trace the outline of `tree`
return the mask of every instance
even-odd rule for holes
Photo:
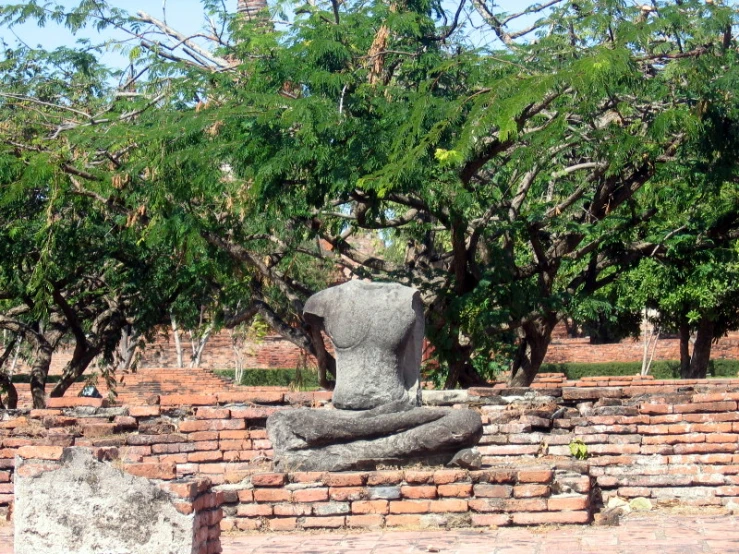
[[[160,244],[185,257],[196,251],[217,265],[212,282],[227,301],[220,303],[221,320],[234,325],[260,314],[275,330],[317,356],[326,385],[333,365],[319,334],[302,320],[302,304],[309,294],[331,282],[337,265],[361,277],[402,281],[423,290],[429,331],[448,386],[482,383],[510,352],[513,385],[529,385],[544,358],[554,325],[581,299],[612,283],[641,259],[662,254],[676,233],[657,198],[679,194],[685,203],[698,200],[690,176],[701,175],[704,182],[735,185],[736,85],[735,13],[731,6],[687,1],[641,7],[617,0],[579,1],[556,0],[508,14],[477,0],[446,13],[439,3],[411,0],[387,4],[376,2],[315,3],[300,7],[289,27],[265,32],[265,25],[222,12],[214,2],[203,2],[214,18],[204,43],[144,13],[131,18],[101,2],[81,4],[66,21],[73,26],[87,22],[124,29],[136,42],[122,88],[103,93],[101,113],[49,102],[70,121],[59,134],[47,136],[43,147],[58,151],[58,137],[74,135],[74,156],[65,163],[81,176],[79,191],[127,221],[149,245]],[[30,16],[66,18],[62,10],[46,12],[33,2],[1,9],[8,21]],[[477,14],[498,39],[478,48],[470,44],[480,38],[462,21]],[[368,253],[361,246],[366,232],[376,233],[389,247]],[[93,165],[102,157],[114,157],[114,168]],[[249,300],[240,312],[231,311],[236,297]]]

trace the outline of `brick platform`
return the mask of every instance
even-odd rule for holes
[[[491,526],[588,523],[591,518],[591,483],[586,464],[560,462],[517,469],[511,468],[497,468],[478,471],[455,470],[451,469],[329,473],[309,472],[287,474],[275,473],[256,474],[240,485],[225,491],[225,511],[236,515],[224,518],[223,529],[287,531],[301,529],[330,528],[334,529],[351,528],[376,529],[396,527],[487,527]]]
[[[105,408],[104,401],[72,398],[55,400],[49,409],[0,412],[0,512],[12,501],[14,458],[22,446],[79,446],[116,448],[128,471],[153,479],[208,478],[223,490],[224,528],[294,528],[373,526],[393,526],[403,521],[427,525],[474,525],[485,515],[513,524],[527,524],[525,513],[587,512],[591,506],[557,497],[566,492],[587,493],[535,482],[528,489],[518,475],[503,483],[490,482],[474,473],[449,483],[407,481],[408,471],[396,472],[385,486],[401,490],[397,498],[373,498],[380,477],[367,473],[354,484],[337,484],[331,474],[310,477],[314,480],[302,482],[295,474],[278,477],[279,487],[254,481],[255,475],[270,471],[271,447],[265,431],[265,419],[274,411],[294,406],[321,407],[329,401],[330,393],[295,393],[277,390],[228,391],[215,395],[164,395],[153,405]],[[560,463],[573,463],[569,444],[582,440],[588,453],[581,474],[593,478],[599,492],[596,502],[618,495],[625,498],[645,496],[657,504],[725,507],[739,504],[739,380],[661,381],[640,378],[592,379],[572,384],[556,376],[544,376],[541,390],[494,388],[472,389],[467,402],[458,406],[480,410],[485,430],[479,447],[483,455],[484,471],[523,470],[528,466],[544,467],[556,472]],[[499,486],[500,502],[478,494],[483,485]],[[532,500],[537,509],[511,509],[516,500]],[[373,512],[359,513],[380,500],[386,501]],[[490,512],[477,509],[488,501]]]

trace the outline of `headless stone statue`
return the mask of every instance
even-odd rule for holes
[[[373,469],[380,465],[404,465],[418,462],[431,464],[446,463],[460,450],[476,444],[483,432],[480,416],[472,410],[428,409],[420,407],[420,367],[424,330],[423,307],[418,290],[396,284],[350,281],[314,295],[307,302],[304,311],[306,322],[324,330],[334,345],[337,369],[333,403],[336,410],[300,409],[279,411],[268,418],[267,429],[275,451],[274,466],[278,471],[337,471],[357,469]]]

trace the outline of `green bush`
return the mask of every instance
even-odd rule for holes
[[[250,369],[244,371],[240,385],[249,386],[272,386],[291,387],[300,390],[311,390],[319,388],[317,372],[309,370],[283,369]],[[234,380],[235,370],[217,370],[216,373],[222,376]]]
[[[600,376],[626,376],[639,374],[641,370],[641,362],[610,362],[606,363],[577,363],[543,364],[540,371],[542,373],[552,372],[557,373],[564,373],[568,379],[576,380],[583,377]],[[716,359],[709,363],[709,376],[715,378],[736,378],[739,373],[739,360],[728,360]],[[650,374],[656,379],[679,379],[679,361],[657,361],[652,364]]]
[[[28,384],[30,383],[30,374],[20,373],[18,374],[14,374],[11,381],[15,384],[21,383]],[[48,384],[54,384],[58,383],[61,379],[61,375],[48,375],[46,382]],[[84,382],[89,375],[82,375],[75,380],[75,382]]]

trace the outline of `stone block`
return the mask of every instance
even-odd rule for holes
[[[96,554],[102,552],[121,554],[173,554],[197,552],[201,545],[210,542],[218,544],[220,509],[206,514],[197,513],[195,496],[204,488],[190,483],[170,484],[170,493],[147,479],[126,473],[108,463],[98,461],[90,450],[78,448],[65,449],[57,468],[29,475],[19,471],[16,477],[15,520],[15,553],[20,554]],[[20,458],[19,469],[36,464],[35,460],[25,460]]]

